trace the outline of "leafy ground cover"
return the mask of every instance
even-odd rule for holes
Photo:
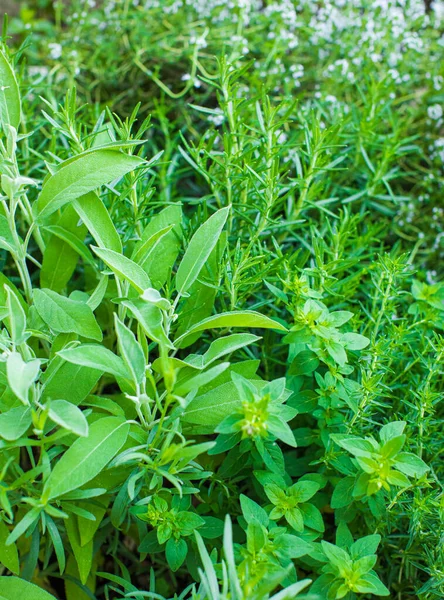
[[[390,598],[434,600],[444,597],[443,395],[444,313],[442,196],[444,147],[444,3],[409,0],[368,1],[144,0],[51,2],[34,0],[21,7],[20,15],[4,22],[0,57],[1,189],[0,226],[0,565],[0,595],[8,599],[63,600],[109,599],[256,600]]]

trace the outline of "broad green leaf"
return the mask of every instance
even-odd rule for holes
[[[199,531],[203,538],[208,539],[217,539],[223,535],[224,527],[224,523],[221,519],[211,516],[203,516],[205,523],[199,530]]]
[[[110,373],[116,377],[121,377],[125,379],[130,379],[131,375],[121,358],[103,346],[92,344],[83,344],[76,347],[63,350],[58,352],[58,356],[68,362],[98,370],[102,372]]]
[[[206,433],[212,433],[225,417],[238,411],[242,405],[238,391],[234,382],[229,381],[193,399],[187,407],[181,418],[183,422],[195,425],[203,425],[202,431]],[[253,383],[259,387],[263,387],[266,383],[256,379]]]
[[[186,333],[196,324],[209,317],[212,313],[219,285],[221,273],[221,269],[223,264],[222,257],[225,250],[227,238],[226,232],[222,232],[218,242],[213,249],[203,267],[198,278],[191,286],[187,292],[188,297],[181,303],[179,324],[175,336],[179,336]],[[197,332],[187,337],[186,341],[181,347],[188,347],[197,341],[203,332]]]
[[[93,557],[93,565],[90,574],[86,583],[86,588],[88,589],[88,593],[81,588],[79,584],[80,576],[77,563],[73,555],[71,553],[68,557],[66,568],[66,577],[64,584],[66,600],[91,600],[91,590],[96,590],[96,572],[97,566],[96,561],[96,557]]]
[[[373,594],[379,596],[390,596],[390,591],[386,587],[379,579],[373,571],[360,577],[355,585],[357,591],[361,593],[369,594]]]
[[[153,235],[144,241],[137,244],[131,256],[131,260],[132,260],[141,266],[144,267],[150,263],[150,256],[155,250],[157,246],[161,241],[163,237],[167,235],[173,227],[172,223],[162,229],[153,234]]]
[[[296,355],[291,364],[288,371],[288,375],[295,376],[308,375],[315,371],[319,365],[319,360],[316,354],[310,350],[305,350]]]
[[[79,218],[72,206],[68,205],[54,225],[45,229],[51,234],[47,241],[43,257],[42,267],[40,271],[40,283],[42,288],[47,288],[60,293],[65,287],[71,278],[75,270],[79,257],[82,253],[81,246],[85,249],[86,256],[91,255],[83,243],[87,230],[85,226],[79,223]],[[82,257],[86,260],[85,256]]]
[[[99,280],[98,284],[87,301],[88,306],[94,311],[99,307],[102,302],[107,290],[108,284],[108,276],[102,275]]]
[[[268,527],[269,522],[269,518],[267,513],[264,508],[263,508],[253,500],[241,493],[239,498],[243,516],[248,523],[256,522],[265,527]]]
[[[93,551],[93,541],[91,540],[86,544],[82,546],[77,519],[75,516],[72,516],[66,520],[65,527],[72,550],[77,563],[79,573],[81,582],[85,585],[92,567]]]
[[[152,286],[149,278],[143,269],[136,263],[122,254],[117,253],[112,250],[105,249],[92,246],[92,248],[95,253],[115,274],[118,278],[126,280],[140,293]]]
[[[42,190],[36,204],[36,219],[40,221],[68,203],[114,180],[119,178],[141,166],[144,162],[141,158],[112,150],[103,149],[89,152],[76,156],[74,160],[68,160],[61,164],[56,172],[45,180]]]
[[[210,382],[217,377],[230,366],[230,362],[224,362],[213,367],[205,371],[201,372],[185,381],[181,381],[174,389],[174,393],[180,395],[184,396],[193,390],[197,390]]]
[[[91,253],[88,248],[78,236],[63,227],[58,225],[44,227],[46,230],[53,234],[58,238],[66,242],[75,252],[78,255],[83,259],[85,263],[90,265],[94,267],[95,263]]]
[[[323,540],[321,543],[322,549],[328,560],[331,564],[341,569],[347,568],[347,566],[351,566],[352,562],[348,553],[344,550],[335,545],[330,543]]]
[[[430,470],[430,469],[424,461],[413,453],[403,452],[396,456],[395,468],[410,477],[420,477]]]
[[[378,534],[374,534],[363,537],[357,540],[351,545],[350,550],[351,557],[355,560],[359,558],[367,556],[376,554],[378,546],[381,541],[381,536]]]
[[[146,242],[154,237],[166,228],[172,226],[171,230],[156,241],[155,245],[150,251],[141,265],[147,273],[153,285],[156,289],[160,289],[165,283],[174,265],[180,250],[182,237],[182,208],[180,204],[176,204],[168,206],[158,214],[153,217],[148,224],[143,232],[140,242],[135,246],[134,253],[138,253],[140,249]],[[136,260],[133,255],[132,260]]]
[[[406,426],[406,421],[393,421],[388,423],[381,428],[379,433],[381,441],[386,442],[393,438],[397,437],[403,434],[403,432]]]
[[[280,440],[291,446],[296,447],[297,445],[294,435],[291,429],[287,423],[277,415],[269,415],[267,422],[268,428],[271,433]]]
[[[362,335],[350,332],[351,333],[346,333],[341,336],[341,340],[345,345],[346,348],[352,350],[359,350],[363,349],[369,345],[370,341],[368,338]]]
[[[122,253],[122,244],[118,233],[105,206],[96,193],[92,192],[79,197],[73,201],[73,207],[96,242],[99,247],[114,251],[118,253]]]
[[[12,235],[7,218],[4,215],[0,214],[0,248],[4,249],[9,252],[14,251],[16,247],[16,244]]]
[[[167,337],[163,327],[163,317],[162,312],[158,307],[151,303],[140,300],[127,301],[123,301],[122,305],[129,309],[144,331],[149,338],[170,348],[175,348]]]
[[[64,361],[60,356],[54,356],[41,379],[44,385],[42,392],[41,402],[45,402],[49,399],[64,399],[76,405],[78,405],[91,393],[104,371],[101,369],[94,369]],[[77,382],[75,386],[70,383],[73,381]]]
[[[14,72],[9,62],[4,53],[0,50],[0,125],[4,126],[10,125],[17,129],[19,128],[21,116],[21,104],[19,88]]]
[[[132,331],[122,323],[115,313],[115,327],[119,345],[120,352],[131,374],[133,379],[136,384],[141,384],[143,380],[145,372],[145,359],[142,348],[136,339]]]
[[[166,557],[168,564],[173,572],[177,571],[182,564],[185,560],[188,551],[188,547],[186,541],[180,537],[177,541],[175,538],[170,538],[166,545]]]
[[[29,405],[29,391],[32,385],[38,377],[40,370],[40,359],[34,359],[28,362],[24,361],[20,353],[16,352],[13,352],[8,355],[6,366],[8,382],[10,387],[13,392],[25,405]]]
[[[215,213],[204,223],[199,228],[193,236],[183,257],[176,274],[176,289],[180,295],[187,291],[198,276],[213,249],[217,243],[230,211],[230,206],[219,210]]]
[[[353,502],[353,490],[355,482],[355,478],[350,476],[342,479],[338,482],[334,489],[331,500],[331,506],[333,509],[342,508],[349,505]]]
[[[188,336],[196,332],[210,329],[239,327],[246,328],[258,328],[275,329],[281,331],[287,331],[286,327],[279,323],[255,311],[239,311],[237,312],[229,312],[223,313],[209,317],[193,326],[190,330],[177,338],[176,345],[180,346]]]
[[[73,332],[84,337],[100,341],[102,340],[102,333],[91,309],[86,303],[67,298],[49,289],[36,289],[34,293],[34,303],[40,316],[43,320],[53,331],[65,333]]]
[[[0,414],[0,437],[1,437],[8,441],[13,441],[20,438],[28,429],[32,423],[31,409],[24,406],[18,406],[4,413]]]
[[[23,579],[12,576],[0,576],[0,600],[56,600],[54,596],[41,588]]]
[[[10,533],[8,528],[4,522],[0,520],[0,563],[12,572],[12,573],[19,574],[20,569],[18,552],[15,543],[6,546],[6,541]]]
[[[104,417],[94,422],[89,428],[89,435],[85,438],[78,438],[56,463],[44,486],[43,495],[50,500],[63,495],[75,489],[79,488],[99,474],[118,452],[125,442],[129,431],[129,425],[121,417]]]
[[[26,313],[16,293],[9,285],[5,285],[6,299],[6,307],[8,311],[10,327],[10,332],[12,340],[16,345],[19,345],[25,341],[26,337],[25,333],[26,325]]]
[[[82,506],[96,517],[94,521],[78,516],[79,531],[82,547],[93,540],[94,536],[100,525],[104,517],[111,498],[110,496],[101,496],[92,500],[91,502],[86,501],[82,501]]]
[[[0,306],[5,307],[7,304],[7,287],[13,292],[20,304],[26,315],[28,311],[28,306],[24,299],[15,285],[0,271]],[[10,327],[8,324],[8,330]]]
[[[88,434],[88,423],[82,411],[75,405],[65,400],[51,400],[48,415],[52,421],[56,423],[65,429],[74,433],[79,436],[86,437]]]
[[[218,339],[213,342],[203,356],[203,362],[206,367],[214,361],[219,359],[223,356],[260,340],[260,337],[252,334],[244,333],[234,334],[224,337]]]

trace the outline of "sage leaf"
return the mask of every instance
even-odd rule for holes
[[[48,414],[51,420],[59,425],[63,428],[74,433],[79,436],[86,437],[88,434],[88,423],[82,411],[75,405],[65,400],[55,400],[51,402]]]
[[[106,348],[102,346],[94,344],[83,344],[76,347],[63,350],[58,352],[58,356],[68,362],[104,372],[109,373],[117,377],[121,377],[127,379],[131,378],[130,373],[121,358]]]
[[[191,327],[188,331],[176,339],[176,345],[182,344],[187,337],[197,332],[210,329],[238,327],[247,328],[259,328],[274,329],[280,331],[287,331],[287,328],[280,323],[255,311],[234,311],[219,314],[207,318]]]
[[[148,276],[145,272],[142,267],[127,257],[112,250],[105,249],[92,246],[92,248],[95,253],[114,273],[119,279],[127,280],[139,293],[143,293],[144,289],[151,287],[151,283]]]
[[[218,241],[230,211],[230,207],[226,207],[219,210],[215,213],[204,223],[199,228],[193,236],[181,261],[176,274],[176,289],[180,295],[187,291],[197,278],[201,270]]]
[[[31,408],[23,406],[19,406],[9,410],[9,411],[0,414],[0,437],[1,437],[8,441],[13,441],[19,439],[28,429],[32,425]]]
[[[73,202],[73,207],[80,218],[96,242],[99,247],[114,251],[120,253],[122,252],[122,244],[118,233],[113,223],[106,207],[96,193],[92,192],[76,198]]]
[[[86,303],[67,298],[49,289],[36,289],[34,295],[34,303],[38,313],[43,320],[53,331],[65,333],[73,332],[84,337],[100,341],[102,340],[102,333],[91,309]]]
[[[8,382],[11,389],[14,393],[25,405],[29,405],[29,391],[32,385],[38,377],[40,369],[40,360],[34,359],[28,362],[24,361],[20,353],[16,352],[9,353],[7,360],[6,367]]]
[[[36,219],[40,222],[64,205],[114,180],[119,178],[141,166],[144,162],[141,158],[112,150],[102,149],[83,153],[62,163],[54,174],[46,179],[36,205]]]
[[[61,496],[75,489],[79,488],[92,479],[101,472],[117,453],[125,442],[129,431],[129,426],[124,419],[112,416],[99,419],[90,426],[88,437],[77,439],[58,461],[46,481],[42,494],[50,500]]]
[[[21,104],[19,88],[14,72],[9,62],[4,53],[0,50],[0,123],[4,125],[10,125],[16,129],[19,128],[21,117]]]
[[[10,576],[0,576],[0,600],[17,600],[21,599],[38,600],[56,600],[55,597],[36,585],[18,577]]]
[[[142,348],[136,339],[132,331],[122,323],[115,313],[115,328],[119,343],[120,352],[124,359],[126,365],[131,373],[133,379],[136,384],[140,384],[144,378],[145,370],[145,359]]]

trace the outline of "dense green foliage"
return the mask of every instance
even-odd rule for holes
[[[281,0],[274,2],[254,0],[74,0],[70,3],[32,0],[4,27],[0,57],[0,352],[0,596],[9,600],[165,599],[214,600],[366,599],[381,596],[438,600],[444,596],[443,426],[444,290],[440,260],[443,254],[444,66],[444,5],[436,1],[428,14],[421,0]]]

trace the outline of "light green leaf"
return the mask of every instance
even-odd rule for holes
[[[84,415],[80,409],[72,403],[65,400],[53,400],[50,404],[50,408],[48,414],[50,419],[65,429],[74,433],[79,436],[86,437],[88,434],[88,424]]]
[[[20,569],[18,552],[15,543],[6,546],[6,541],[9,535],[9,529],[3,521],[0,521],[0,563],[3,565],[13,573],[19,574]]]
[[[63,211],[60,217],[54,224],[55,229],[45,228],[52,233],[46,243],[43,258],[42,267],[40,271],[40,287],[47,288],[60,293],[71,278],[75,270],[81,252],[78,247],[74,250],[74,246],[78,245],[83,246],[91,258],[91,255],[84,245],[83,241],[87,232],[86,227],[79,222],[79,217],[72,206],[68,205]],[[55,232],[60,232],[57,236]],[[67,240],[69,236],[70,244]]]
[[[0,122],[3,126],[10,125],[17,129],[19,128],[21,116],[21,104],[19,88],[14,72],[9,62],[4,53],[0,50]]]
[[[150,262],[150,256],[155,250],[155,249],[165,235],[166,235],[170,232],[174,225],[170,224],[162,229],[153,234],[153,235],[144,241],[137,244],[131,256],[131,259],[138,264],[143,267]]]
[[[175,538],[170,538],[166,544],[166,557],[168,564],[173,572],[177,571],[182,564],[185,560],[188,551],[188,547],[186,541],[180,537],[177,541]]]
[[[73,201],[73,207],[96,242],[99,247],[114,251],[118,253],[122,253],[122,244],[119,235],[109,214],[107,209],[96,193],[92,192],[81,196]]]
[[[346,333],[341,336],[341,341],[345,344],[345,348],[352,350],[359,350],[363,349],[369,345],[370,341],[368,338],[362,335],[350,332],[351,333]]]
[[[30,388],[37,378],[40,370],[40,360],[34,359],[28,362],[25,362],[19,352],[13,352],[8,355],[6,366],[7,376],[9,385],[14,394],[26,405],[30,404],[28,396]]]
[[[182,208],[180,204],[176,204],[169,206],[153,217],[148,224],[142,234],[142,238],[135,247],[134,252],[138,254],[141,247],[149,240],[153,240],[162,231],[171,226],[173,228],[167,233],[162,235],[155,243],[141,264],[152,282],[153,287],[160,289],[166,281],[172,269],[180,250],[182,237]],[[135,256],[130,257],[137,262]]]
[[[77,439],[56,463],[44,486],[43,495],[50,500],[63,495],[75,489],[79,488],[99,474],[118,452],[125,442],[129,431],[129,426],[123,418],[113,416],[99,419],[90,425],[88,437]]]
[[[91,392],[104,372],[102,369],[93,369],[64,361],[61,357],[55,356],[50,362],[44,374],[41,379],[44,386],[42,390],[41,402],[45,402],[49,399],[64,399],[69,401],[74,404],[79,405]],[[75,386],[70,383],[73,381],[77,382]]]
[[[4,215],[0,214],[0,247],[10,252],[14,250],[16,246],[14,239],[10,230],[9,223],[7,219]]]
[[[145,359],[142,348],[136,339],[132,331],[122,323],[115,313],[115,327],[117,336],[119,343],[120,354],[122,355],[128,369],[131,373],[133,379],[136,384],[141,384],[143,380],[145,372]]]
[[[93,250],[106,265],[121,279],[127,280],[139,293],[143,293],[143,291],[152,286],[149,278],[141,266],[136,263],[122,254],[117,253],[112,250],[105,249],[92,246]]]
[[[123,301],[122,305],[129,309],[140,325],[148,337],[153,340],[164,345],[169,348],[175,348],[167,337],[163,327],[163,319],[162,312],[158,307],[151,303],[146,302],[142,300],[134,300],[132,301]]]
[[[30,408],[23,406],[18,406],[4,413],[0,414],[0,436],[8,441],[13,441],[20,438],[28,429],[32,423],[31,410]]]
[[[77,564],[81,582],[85,585],[92,567],[93,551],[93,542],[91,539],[86,545],[81,545],[81,540],[76,516],[71,516],[65,523],[66,530]]]
[[[236,312],[229,312],[223,313],[209,317],[193,326],[190,330],[179,337],[176,341],[177,346],[190,335],[196,332],[210,329],[239,327],[246,328],[258,328],[275,329],[281,331],[287,331],[286,327],[279,323],[255,311],[240,311]]]
[[[187,291],[188,296],[182,301],[180,309],[180,317],[176,333],[176,337],[186,333],[196,324],[200,322],[212,315],[223,266],[223,262],[222,258],[225,250],[227,237],[226,232],[222,231],[218,241],[201,270],[198,278]],[[187,347],[195,343],[203,333],[197,332],[187,337],[186,342],[181,345],[182,348]]]
[[[403,452],[396,456],[395,468],[410,477],[420,477],[430,470],[430,469],[424,461],[413,453]]]
[[[112,150],[103,149],[83,153],[62,163],[54,174],[46,179],[36,205],[36,219],[40,221],[68,203],[114,180],[119,178],[141,166],[144,162],[141,158]]]
[[[238,411],[241,407],[241,402],[238,391],[234,382],[229,381],[193,399],[187,407],[181,418],[182,421],[195,425],[202,425],[206,433],[211,432],[220,424],[225,417]],[[259,387],[263,387],[266,383],[256,379],[253,383]]]
[[[44,227],[45,229],[63,241],[64,241],[74,250],[77,255],[81,256],[85,263],[95,267],[95,263],[91,253],[88,248],[79,237],[64,227],[57,225]]]
[[[9,315],[10,331],[12,341],[17,345],[22,344],[26,338],[25,332],[26,326],[26,314],[20,301],[16,294],[9,285],[5,285],[4,288],[6,292],[6,306]]]
[[[185,381],[181,381],[180,384],[175,387],[174,392],[175,394],[184,396],[192,390],[197,390],[210,382],[222,373],[231,365],[228,361],[217,365],[203,372],[200,372]]]
[[[49,289],[36,289],[34,292],[34,303],[39,314],[42,319],[53,331],[65,333],[73,332],[84,337],[100,341],[102,340],[102,333],[91,309],[86,303],[67,298]]]
[[[94,344],[84,344],[73,348],[62,350],[56,354],[68,362],[98,370],[102,372],[110,373],[116,377],[120,377],[131,380],[131,376],[122,359],[106,348],[102,346]]]
[[[183,257],[176,274],[176,289],[180,295],[187,291],[192,284],[198,277],[201,270],[213,249],[217,243],[230,211],[230,207],[226,207],[219,210],[215,213],[204,223],[199,228],[193,236]]]
[[[6,600],[56,600],[54,596],[50,594],[41,588],[23,579],[12,576],[0,576],[0,598]]]
[[[260,340],[260,337],[252,334],[234,334],[217,339],[214,341],[203,355],[191,355],[186,358],[185,361],[195,368],[201,369],[209,365],[216,360],[241,348]]]

